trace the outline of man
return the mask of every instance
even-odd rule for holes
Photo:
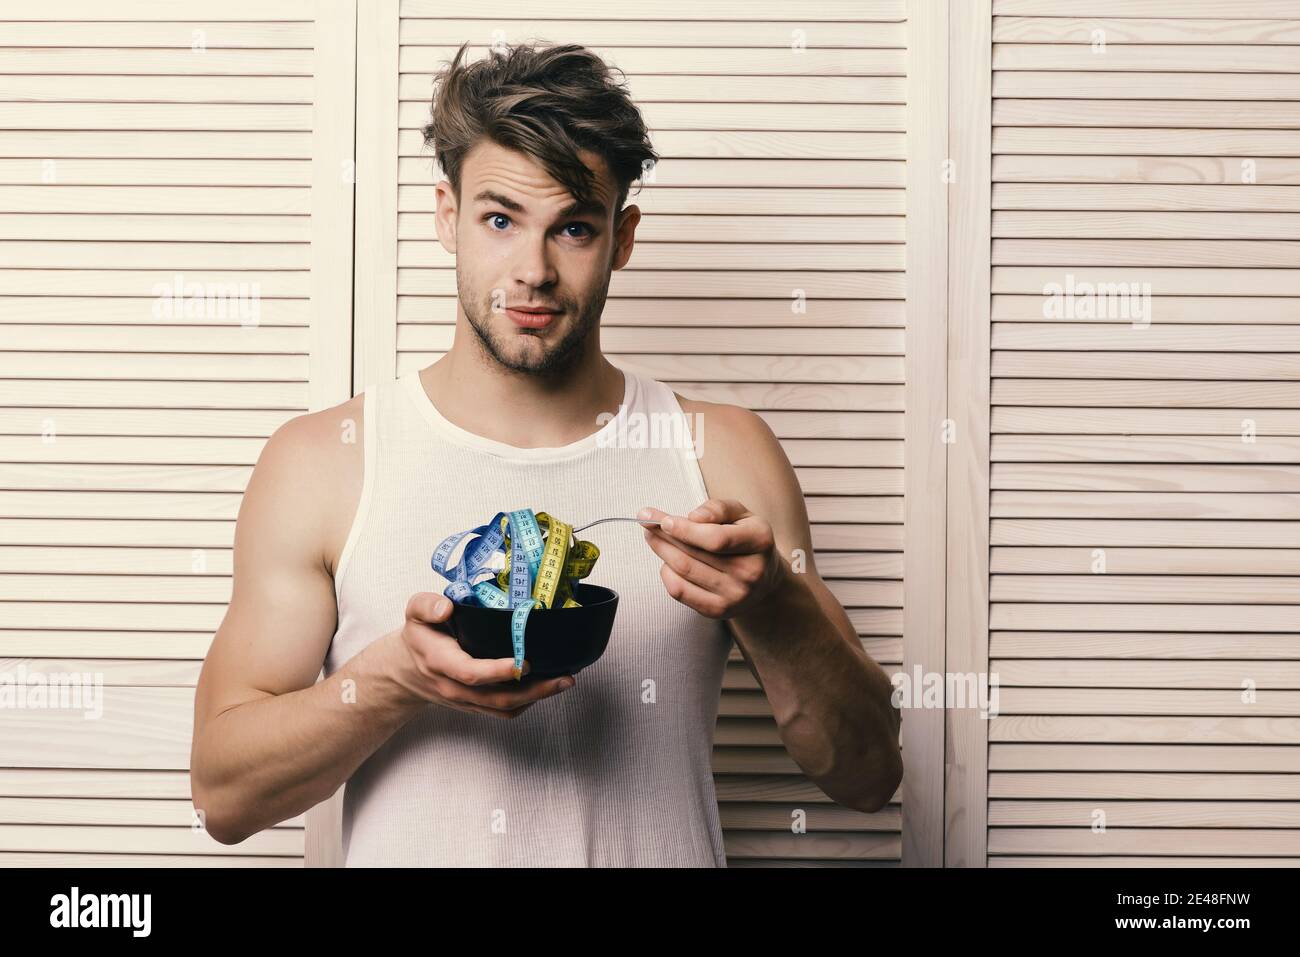
[[[902,777],[889,677],[864,651],[846,614],[816,573],[803,493],[777,439],[759,416],[739,407],[685,399],[659,381],[620,370],[599,351],[599,327],[611,273],[630,261],[640,211],[624,204],[629,187],[655,159],[638,112],[600,59],[580,46],[518,47],[463,67],[463,46],[439,83],[427,136],[447,177],[437,188],[437,237],[456,260],[457,306],[454,344],[442,358],[334,407],[289,420],[267,441],[244,496],[236,528],[233,598],[204,665],[197,692],[192,763],[193,801],[215,839],[230,844],[309,809],[343,785],[347,864],[726,866],[709,758],[726,654],[734,637],[771,705],[784,745],[812,780],[838,803],[869,812],[886,805]],[[576,525],[617,515],[663,520],[661,526],[609,523],[585,533],[602,551],[590,580],[620,593],[615,629],[605,654],[576,677],[516,681],[511,659],[476,660],[462,651],[445,624],[452,610],[428,558],[441,539],[525,505]],[[691,448],[616,442],[634,418],[664,415],[688,425]]]

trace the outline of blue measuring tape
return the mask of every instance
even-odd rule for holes
[[[600,552],[593,543],[574,539],[571,526],[545,513],[526,508],[497,513],[489,523],[448,536],[439,544],[431,559],[432,569],[450,580],[443,592],[454,603],[512,610],[511,629],[515,679],[521,679],[527,620],[533,607],[581,607],[572,594],[577,581],[589,575]],[[459,561],[453,565],[450,559],[458,544],[469,536],[478,536],[466,544]],[[498,553],[504,553],[504,567],[498,570],[488,565]]]

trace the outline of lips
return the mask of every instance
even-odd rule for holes
[[[552,310],[546,307],[507,307],[506,311],[509,318],[519,326],[526,328],[532,328],[537,329],[544,328],[552,322],[555,316],[559,314],[559,310]]]

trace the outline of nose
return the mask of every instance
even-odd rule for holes
[[[518,253],[513,265],[514,280],[531,288],[543,287],[554,282],[556,278],[555,271],[551,262],[547,246],[547,239],[544,233],[539,236],[527,238],[517,246]]]

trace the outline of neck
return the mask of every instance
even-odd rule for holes
[[[624,374],[595,348],[587,349],[568,374],[557,380],[506,369],[484,354],[476,355],[456,342],[444,356],[419,372],[421,383],[438,411],[455,425],[489,439],[522,448],[565,446],[601,429],[600,413],[616,414],[625,394]]]

